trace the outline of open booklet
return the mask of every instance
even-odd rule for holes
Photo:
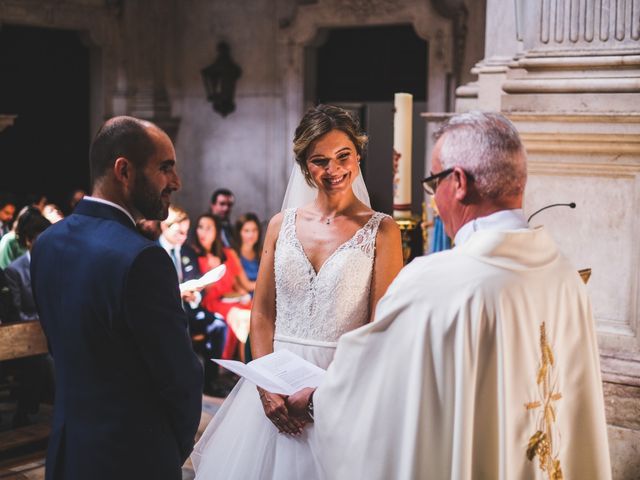
[[[205,274],[200,277],[201,278],[189,280],[180,284],[179,287],[181,293],[186,291],[195,290],[193,291],[200,290],[205,287],[216,282],[221,279],[224,275],[226,271],[226,265],[222,264],[205,273]]]
[[[243,377],[258,386],[270,392],[286,395],[291,395],[305,387],[315,387],[319,386],[323,377],[325,370],[307,361],[288,350],[280,350],[254,360],[247,364],[238,361],[214,359],[212,360],[227,369]]]

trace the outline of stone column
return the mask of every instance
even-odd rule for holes
[[[538,0],[523,3],[523,16],[529,19],[523,31],[524,56],[511,66],[509,77],[502,87],[508,95],[503,98],[502,108],[507,111],[545,111],[587,113],[602,112],[628,113],[637,112],[640,99],[640,2],[633,0]]]
[[[529,180],[525,197],[525,211],[530,213],[547,204],[574,201],[578,208],[547,210],[532,220],[531,225],[544,224],[577,268],[593,268],[593,274],[588,285],[598,328],[614,479],[634,478],[640,468],[640,369],[640,252],[637,246],[640,225],[640,0],[535,0],[508,2],[487,0],[486,58],[475,67],[479,80],[458,90],[460,109],[479,108],[503,111],[512,119],[520,131],[529,155]]]
[[[478,75],[478,81],[459,87],[456,91],[456,111],[467,111],[472,109],[493,110],[499,110],[502,92],[502,85],[505,81],[509,66],[522,50],[522,33],[518,26],[521,15],[519,4],[521,0],[514,0],[507,2],[500,0],[487,0],[487,7],[485,45],[485,58],[476,64],[471,72]]]

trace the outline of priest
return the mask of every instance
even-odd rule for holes
[[[521,210],[526,178],[526,154],[516,129],[505,117],[494,113],[471,112],[454,116],[436,133],[431,176],[422,181],[426,191],[434,197],[448,235],[456,241],[454,249],[416,259],[401,272],[378,305],[373,323],[342,336],[333,362],[318,390],[304,389],[288,399],[290,411],[313,418],[316,425],[308,431],[322,472],[328,479],[559,479],[563,478],[608,479],[611,473],[596,331],[587,292],[575,268],[566,260],[545,228],[529,228]]]

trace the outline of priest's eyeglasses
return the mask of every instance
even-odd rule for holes
[[[425,178],[422,181],[422,185],[425,192],[429,195],[434,195],[441,180],[442,180],[454,171],[454,168],[448,168],[438,173]]]

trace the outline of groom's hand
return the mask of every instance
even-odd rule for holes
[[[290,415],[299,418],[303,418],[307,421],[313,421],[309,414],[309,408],[310,399],[315,389],[307,387],[286,398],[286,405],[288,408]]]
[[[287,433],[293,435],[300,435],[306,422],[302,419],[290,417],[286,403],[287,397],[279,394],[272,393],[258,387],[259,394],[265,414],[281,433]]]

